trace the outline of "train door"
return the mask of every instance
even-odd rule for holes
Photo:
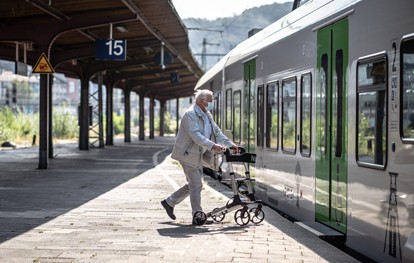
[[[317,68],[316,127],[316,169],[315,186],[316,190],[315,197],[315,216],[316,220],[344,233],[346,232],[347,198],[347,92],[346,74],[348,61],[348,20],[346,19],[318,30],[317,39]]]
[[[243,120],[243,132],[242,143],[246,149],[247,152],[255,152],[256,125],[256,121],[255,91],[256,91],[255,87],[256,83],[255,79],[256,75],[256,60],[252,60],[244,63],[244,96],[243,115],[245,116]]]

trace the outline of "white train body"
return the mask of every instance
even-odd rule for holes
[[[378,262],[414,262],[414,93],[414,49],[414,0],[311,0],[237,46],[201,78],[195,89],[213,89],[216,100],[215,118],[227,135],[257,155],[255,167],[251,170],[256,180],[255,187],[256,195],[266,203],[302,222],[319,222],[343,234],[347,246]]]

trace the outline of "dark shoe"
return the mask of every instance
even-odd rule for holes
[[[166,201],[167,200],[163,200],[162,202],[161,200],[161,205],[163,206],[167,213],[169,217],[173,220],[177,219],[176,218],[176,217],[173,212],[174,208],[169,205],[168,204]]]
[[[193,218],[192,225],[198,226],[205,225],[210,225],[214,223],[214,221],[212,220],[206,220],[202,225],[200,221],[198,225],[196,221],[195,223],[195,221]]]

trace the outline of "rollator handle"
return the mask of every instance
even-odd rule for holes
[[[239,151],[239,153],[235,154],[233,154],[231,150],[228,147],[224,152],[224,153],[227,162],[236,162],[251,163],[255,163],[256,159],[256,154],[250,153],[246,153],[246,150],[242,147],[238,147]]]
[[[225,148],[225,151],[223,152],[226,157],[232,155],[240,155],[245,153],[246,152],[245,148],[244,148],[240,146],[237,147],[238,151],[236,154],[233,150],[235,149],[235,147],[231,147]]]

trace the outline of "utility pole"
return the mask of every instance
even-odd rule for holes
[[[207,50],[206,46],[208,45],[215,46],[220,46],[220,44],[216,43],[211,43],[207,42],[206,38],[203,38],[202,47],[202,67],[205,71],[207,67]]]
[[[207,56],[211,56],[222,57],[226,54],[211,54],[207,53],[207,45],[217,46],[221,46],[220,45],[219,43],[211,43],[207,42],[206,38],[204,36],[202,44],[202,50],[201,54],[194,54],[194,56],[201,56],[201,61],[202,67],[205,71],[207,68]],[[219,30],[203,28],[199,28],[195,27],[196,28],[187,28],[188,30],[205,31],[212,32],[216,32],[221,34],[225,31],[223,30]]]

